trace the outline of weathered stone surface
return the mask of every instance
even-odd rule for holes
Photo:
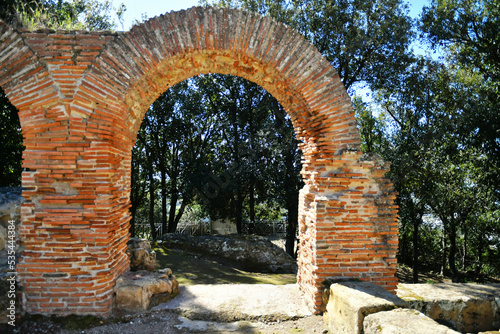
[[[130,259],[130,271],[146,270],[151,271],[155,270],[157,266],[156,257],[156,253],[151,248],[150,242],[146,239],[135,238],[131,238],[128,243],[128,247],[127,254]]]
[[[439,284],[399,284],[397,292],[397,295],[408,303],[409,307],[420,311],[436,321],[445,323],[459,331],[464,332],[472,332],[496,330],[500,327],[500,284],[491,285],[444,283]]]
[[[179,285],[175,277],[170,269],[165,269],[158,272],[151,272],[144,270],[133,272],[126,272],[118,278],[115,287],[115,304],[117,308],[132,311],[137,311],[146,310],[151,306],[155,306],[151,302],[153,296],[158,295],[162,295],[167,299],[179,294]]]
[[[215,256],[236,262],[238,266],[245,270],[251,270],[269,272],[292,273],[296,272],[296,261],[280,248],[272,243],[269,239],[258,236],[233,235],[227,236],[201,236],[195,237],[187,235],[171,234],[166,234],[162,238],[167,247],[179,248],[201,253],[201,254]]]
[[[211,234],[215,235],[219,234],[220,235],[237,234],[237,227],[235,222],[228,218],[224,219],[217,219],[215,220],[211,219],[210,222],[211,230]]]
[[[8,271],[3,269],[7,267],[3,265],[4,259],[3,257],[4,255],[6,260],[7,258],[5,251],[0,251],[0,297],[1,295],[0,302],[0,323],[6,323],[13,320],[15,320],[8,316],[12,314],[8,307],[11,307],[11,300],[14,300],[9,295],[11,288],[12,280],[8,280],[13,277],[9,273],[8,275]],[[15,308],[14,312],[19,311],[19,308]],[[16,306],[19,305],[17,300],[15,300]],[[16,285],[16,290],[18,289]]]
[[[416,310],[404,309],[394,309],[396,310],[385,311],[371,314],[366,316],[363,324],[364,334],[448,334],[457,334],[460,333],[438,323]]]
[[[18,226],[20,223],[20,215],[21,205],[24,201],[21,195],[22,189],[21,187],[0,187],[0,250],[5,249],[8,239],[8,230],[9,222],[14,221],[15,229],[16,233],[15,237],[16,243],[16,252],[19,252],[19,243],[17,242],[19,239],[19,230]]]
[[[0,250],[6,249],[5,248],[7,241],[8,236],[7,234],[7,230],[4,226],[0,225]]]
[[[20,217],[20,207],[24,200],[22,196],[22,187],[0,187],[0,221],[3,226],[7,226],[8,220],[15,219]]]
[[[331,334],[358,334],[362,332],[363,326],[363,320],[367,315],[378,312],[406,306],[405,302],[396,296],[379,286],[369,282],[343,282],[330,285],[330,294],[324,318],[328,325]]]

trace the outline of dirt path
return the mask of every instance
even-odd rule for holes
[[[321,316],[310,316],[294,320],[270,322],[263,320],[227,322],[219,322],[203,320],[192,320],[174,313],[162,310],[156,310],[144,315],[130,319],[128,322],[105,325],[96,327],[86,330],[61,331],[56,333],[75,334],[137,334],[135,333],[160,334],[213,333],[242,333],[246,334],[255,333],[269,334],[274,333],[278,334],[301,333],[328,333],[324,324]]]
[[[179,295],[168,302],[158,305],[146,314],[132,318],[125,322],[96,327],[83,332],[96,334],[113,333],[215,333],[327,333],[326,329],[321,316],[314,316],[307,307],[296,284],[281,285],[259,284],[228,284],[224,285],[199,285],[183,286]],[[84,333],[81,331],[62,331],[71,334]]]

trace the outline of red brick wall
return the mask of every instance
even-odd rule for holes
[[[389,165],[359,151],[360,139],[349,98],[336,72],[314,47],[295,31],[269,18],[241,11],[193,8],[186,11],[174,12],[154,18],[124,33],[68,31],[18,31],[0,22],[0,84],[19,111],[26,149],[23,158],[23,197],[21,237],[25,248],[23,259],[18,266],[19,280],[24,289],[26,311],[31,313],[76,314],[101,314],[111,311],[115,279],[129,266],[125,251],[128,238],[131,149],[142,119],[150,104],[163,92],[173,85],[195,75],[209,72],[241,76],[260,85],[277,98],[290,115],[304,155],[302,173],[306,187],[301,191],[300,218],[299,283],[311,305],[319,310],[321,283],[327,277],[353,277],[377,282],[392,290],[396,283],[395,277],[397,240],[396,210],[392,186],[384,177]]]

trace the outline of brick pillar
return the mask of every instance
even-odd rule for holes
[[[389,169],[389,164],[374,155],[367,155],[357,151],[351,151],[333,157],[322,166],[315,165],[317,172],[313,183],[306,183],[300,194],[300,210],[299,225],[300,241],[298,257],[298,281],[302,288],[310,297],[311,307],[318,311],[322,303],[321,294],[323,280],[330,278],[352,278],[376,283],[391,291],[395,289],[397,282],[395,275],[397,266],[396,257],[398,243],[397,216],[397,208],[394,204],[395,195],[390,182],[384,175]]]
[[[130,151],[133,141],[118,113],[114,114],[117,103],[103,98],[99,89],[89,89],[89,84],[82,84],[84,74],[102,48],[114,35],[106,33],[62,32],[47,31],[35,32],[14,30],[0,22],[0,83],[10,100],[18,109],[26,148],[23,154],[23,196],[26,200],[21,209],[22,219],[20,229],[23,257],[17,267],[18,279],[23,289],[23,309],[29,313],[58,314],[106,314],[111,310],[115,280],[129,265],[125,252],[128,239],[128,211]]]
[[[20,234],[24,250],[22,259],[17,268],[19,281],[24,288],[23,308],[30,313],[61,314],[106,314],[111,310],[113,298],[113,288],[117,277],[128,268],[129,263],[125,252],[128,239],[128,211],[127,170],[130,159],[123,159],[131,153],[123,153],[115,143],[107,138],[111,131],[94,129],[98,134],[89,129],[87,120],[78,117],[68,118],[64,116],[65,106],[55,104],[48,109],[26,110],[20,113],[26,149],[23,155],[23,195],[26,200],[22,207],[22,221]],[[37,113],[52,116],[37,120]]]

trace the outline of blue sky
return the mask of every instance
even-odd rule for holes
[[[124,16],[125,20],[123,29],[128,31],[136,20],[140,20],[143,13],[145,13],[148,18],[152,17],[172,11],[176,11],[193,7],[198,5],[198,0],[120,0],[113,0],[114,6],[118,7],[119,4],[124,3],[127,8]],[[417,17],[421,11],[422,7],[428,3],[428,0],[408,0],[410,7],[410,15],[413,17]],[[120,31],[123,28],[119,27]]]
[[[143,13],[149,18],[172,11],[176,11],[193,7],[198,5],[198,0],[122,0],[113,0],[114,7],[118,7],[121,3],[125,4],[127,9],[124,16],[124,30],[130,30],[133,24],[136,20],[140,20]],[[117,28],[121,31],[121,26]]]

